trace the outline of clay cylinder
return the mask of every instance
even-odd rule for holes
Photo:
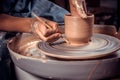
[[[69,45],[76,46],[85,45],[87,43],[91,40],[92,32],[92,28],[94,24],[94,15],[93,14],[89,14],[88,17],[89,18],[84,19],[78,16],[71,16],[70,14],[66,14],[68,15],[65,15],[65,36],[68,41],[69,41]]]

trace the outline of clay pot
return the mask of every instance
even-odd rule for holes
[[[65,15],[65,36],[68,41],[69,41],[69,45],[76,46],[84,45],[90,41],[91,40],[92,32],[92,28],[94,24],[94,15],[93,14],[89,14],[88,18],[84,19],[80,17],[76,16],[71,16],[70,14],[66,14],[68,15]]]

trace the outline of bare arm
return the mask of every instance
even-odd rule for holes
[[[30,32],[30,31],[31,27],[30,29],[31,22],[31,18],[23,18],[15,17],[4,14],[0,14],[0,30],[3,31],[11,31],[15,32],[13,31],[18,32]]]
[[[49,26],[50,25],[52,29],[50,29],[46,28],[46,25],[45,25],[39,21],[38,21],[34,18],[24,18],[16,17],[4,14],[0,14],[0,31],[4,31],[15,32],[23,32],[30,33],[32,32],[33,34],[37,34],[40,39],[47,42],[52,42],[58,39],[61,35],[58,31],[58,28],[57,23],[49,20],[45,19],[46,20],[46,24],[47,22]],[[37,27],[34,25],[37,21]]]

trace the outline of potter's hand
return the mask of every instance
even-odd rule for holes
[[[32,32],[33,34],[37,34],[38,37],[42,40],[46,42],[51,42],[55,41],[60,38],[61,35],[58,31],[58,27],[57,23],[49,20],[44,19],[45,23],[44,25],[42,22],[38,21],[38,20],[33,22],[32,28]],[[49,26],[48,28],[45,24],[49,25]],[[43,19],[43,18],[42,17],[42,19]],[[50,27],[50,28],[49,29],[49,27]]]
[[[85,0],[72,0],[71,6],[72,4],[73,6],[76,10],[76,11],[80,17],[85,18],[87,18],[87,12],[86,7]]]

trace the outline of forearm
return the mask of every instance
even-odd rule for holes
[[[57,23],[49,20],[47,20],[43,18],[40,19],[44,19],[46,23],[44,24],[40,21],[35,18],[22,18],[10,16],[8,15],[0,14],[0,30],[2,31],[21,32],[25,32],[34,34],[39,38],[44,41],[48,42],[52,42],[60,38],[61,34],[58,32],[58,28]],[[45,24],[49,25],[51,28],[52,29],[47,28]]]
[[[30,32],[31,28],[31,18],[25,18],[15,17],[3,14],[0,14],[0,29],[1,31],[5,31],[18,32]]]

